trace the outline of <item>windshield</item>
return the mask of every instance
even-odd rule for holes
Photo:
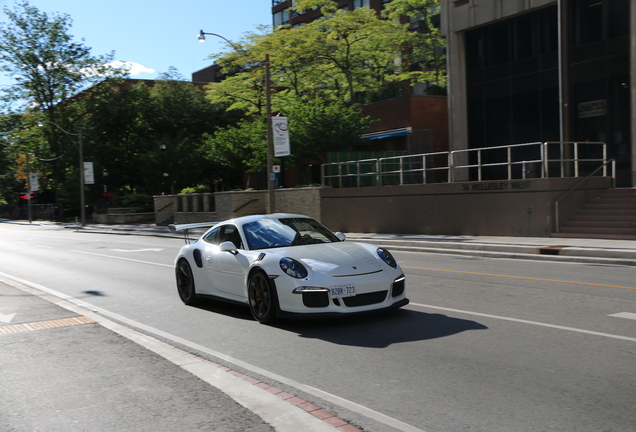
[[[313,219],[305,218],[282,218],[280,219],[263,219],[258,221],[247,223],[243,225],[243,230],[248,246],[250,250],[311,244],[337,242],[341,241],[334,234],[325,227]]]

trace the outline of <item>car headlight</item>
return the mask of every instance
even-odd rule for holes
[[[298,278],[299,279],[307,277],[308,273],[305,267],[299,261],[286,257],[285,257],[280,260],[280,267],[285,273],[294,278]]]
[[[378,248],[377,251],[378,256],[388,265],[393,268],[397,268],[397,262],[388,250],[384,248]]]

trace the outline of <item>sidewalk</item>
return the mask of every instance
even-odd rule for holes
[[[355,427],[312,404],[251,377],[196,356],[109,320],[96,313],[0,276],[0,386],[3,400],[0,406],[0,431],[94,432],[172,432],[176,431],[255,432],[296,432],[300,431],[327,432],[360,432]]]

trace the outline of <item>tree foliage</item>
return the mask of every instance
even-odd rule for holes
[[[77,102],[85,113],[86,136],[91,140],[90,152],[86,156],[92,158],[99,167],[98,171],[107,170],[109,187],[131,192],[168,193],[205,181],[212,182],[214,175],[210,172],[211,164],[206,160],[203,148],[205,135],[224,125],[234,117],[227,115],[223,105],[212,105],[205,97],[203,91],[188,82],[174,80],[181,77],[173,70],[153,82],[141,82],[131,85],[127,80],[112,80],[93,87],[91,92],[80,96]]]
[[[21,1],[14,9],[4,8],[8,21],[0,25],[0,70],[14,78],[16,84],[3,89],[5,100],[10,102],[23,101],[31,108],[50,113],[49,120],[55,121],[54,111],[58,105],[81,89],[110,75],[119,73],[107,64],[112,60],[113,54],[95,57],[90,54],[90,49],[81,43],[75,42],[69,33],[72,21],[68,15],[55,13],[49,15],[32,6],[26,1]]]
[[[310,8],[320,8],[323,18],[293,29],[279,28],[271,32],[249,33],[242,41],[228,44],[228,52],[214,57],[226,75],[223,81],[209,86],[208,95],[212,101],[228,103],[230,107],[255,118],[264,113],[265,79],[264,60],[268,54],[271,79],[273,112],[288,116],[293,157],[287,159],[292,163],[319,161],[325,152],[341,150],[351,147],[359,136],[370,124],[357,107],[362,102],[405,94],[405,85],[424,82],[426,86],[445,87],[443,43],[435,22],[437,0],[393,0],[382,14],[364,7],[349,11],[338,9],[337,2],[329,0],[301,0],[294,3],[295,9],[301,13]],[[242,166],[260,170],[265,162],[265,132],[255,133],[263,126],[256,127],[245,121],[210,140],[212,153],[219,161],[221,154],[232,152],[241,155]]]
[[[78,163],[70,164],[71,153],[77,155],[73,148],[78,146],[76,135],[82,118],[71,116],[75,111],[67,108],[67,103],[74,94],[109,75],[115,75],[121,72],[107,65],[113,55],[91,56],[89,48],[75,41],[69,33],[72,21],[68,15],[55,13],[47,14],[30,5],[27,1],[22,1],[12,9],[5,7],[4,12],[9,20],[0,25],[0,70],[13,78],[14,84],[1,89],[5,112],[18,110],[24,114],[23,123],[15,134],[24,136],[26,130],[30,130],[28,140],[21,136],[14,137],[19,143],[20,148],[30,147],[27,153],[31,155],[32,169],[38,169],[40,173],[46,173],[51,182],[50,187],[58,193],[56,201],[60,199],[59,192],[62,184],[69,176],[78,175]],[[38,130],[36,124],[41,121],[48,122],[47,126]]]

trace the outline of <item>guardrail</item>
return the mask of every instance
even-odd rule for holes
[[[536,142],[504,146],[490,147],[380,158],[328,163],[321,165],[322,186],[341,187],[349,187],[418,184],[494,180],[505,180],[554,177],[578,177],[587,175],[598,167],[602,169],[603,176],[607,176],[607,145],[602,142]]]

